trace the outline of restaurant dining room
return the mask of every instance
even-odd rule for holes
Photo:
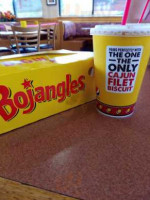
[[[0,0],[0,200],[150,200],[150,90],[150,66],[149,62],[150,48],[150,0],[14,0]]]

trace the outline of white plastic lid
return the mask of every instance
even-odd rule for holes
[[[130,24],[124,25],[118,24],[114,25],[116,24],[110,25],[112,24],[108,25],[96,25],[95,28],[91,28],[90,31],[90,35],[103,35],[120,36],[150,36],[150,24],[146,24],[142,23],[140,24],[136,23],[138,24]]]

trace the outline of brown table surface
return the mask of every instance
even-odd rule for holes
[[[133,116],[125,119],[115,119],[104,116],[98,113],[95,108],[95,101],[86,104],[62,113],[10,132],[0,136],[0,176],[49,190],[58,192],[67,195],[87,200],[150,200],[150,67],[146,73],[135,112]]]

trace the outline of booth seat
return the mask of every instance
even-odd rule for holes
[[[60,31],[60,44],[62,49],[74,50],[76,51],[80,50],[87,51],[91,51],[93,50],[92,47],[93,46],[92,41],[92,37],[90,34],[90,28],[96,27],[94,26],[97,25],[101,25],[105,23],[95,22],[82,22],[64,21],[59,21]],[[106,24],[110,24],[112,23],[108,23]]]

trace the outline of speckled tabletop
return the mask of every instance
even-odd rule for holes
[[[10,132],[0,136],[0,176],[56,192],[86,200],[150,200],[150,68],[146,73],[136,108],[136,110],[132,117],[124,119],[117,119],[106,117],[98,113],[95,108],[95,101],[86,104],[62,113]]]

